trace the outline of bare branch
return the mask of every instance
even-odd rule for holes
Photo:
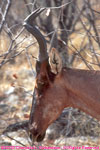
[[[0,31],[1,33],[4,23],[5,23],[8,12],[11,5],[11,0],[7,0],[7,3],[4,13],[1,12],[2,17],[0,25]]]

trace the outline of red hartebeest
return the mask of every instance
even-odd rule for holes
[[[46,42],[43,36],[38,29],[34,26],[33,21],[44,9],[42,8],[43,9],[38,9],[25,19],[25,21],[24,25],[27,30],[28,31],[37,39],[39,46],[39,59],[36,64],[36,71],[37,73],[35,87],[33,97],[33,102],[31,111],[29,124],[29,128],[31,135],[32,140],[35,141],[42,141],[45,135],[45,132],[47,128],[52,122],[58,118],[62,111],[65,107],[70,107],[77,108],[96,118],[100,121],[100,71],[87,70],[83,70],[66,68],[61,68],[61,61],[59,64],[59,56],[56,57],[56,50],[52,48],[52,61],[49,61],[49,57],[47,53],[47,49]],[[52,68],[50,62],[53,62],[55,66],[56,73],[53,73],[51,69]],[[59,68],[58,66],[60,66],[60,70]]]

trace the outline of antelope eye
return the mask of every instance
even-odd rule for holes
[[[40,86],[46,84],[42,81],[38,81],[37,84],[40,85]]]
[[[45,83],[41,81],[40,80],[39,84],[44,85]]]
[[[45,84],[45,82],[39,81],[38,80],[37,85],[38,89],[41,90]]]

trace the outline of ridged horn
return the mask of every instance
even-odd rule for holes
[[[46,41],[44,37],[34,24],[33,22],[36,17],[47,8],[39,8],[37,9],[33,12],[24,20],[24,24],[23,24],[25,28],[26,28],[28,32],[32,34],[36,39],[39,45],[39,54],[38,59],[40,63],[47,59],[48,58],[47,47]]]

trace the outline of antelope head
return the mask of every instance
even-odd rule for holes
[[[31,136],[33,142],[36,141],[38,142],[43,140],[47,128],[52,122],[58,118],[62,111],[65,107],[70,107],[77,108],[83,111],[100,120],[100,71],[91,70],[87,70],[71,69],[62,67],[62,62],[60,57],[56,49],[52,48],[51,52],[48,55],[47,51],[47,47],[45,39],[38,29],[34,26],[33,21],[41,12],[45,10],[46,9],[37,9],[37,10],[27,17],[24,24],[25,28],[36,38],[39,45],[39,57],[37,62],[36,63],[36,81],[33,96],[33,101],[30,116],[29,125],[29,129]]]
[[[28,32],[29,32],[36,38],[39,45],[39,53],[38,60],[36,63],[36,80],[35,87],[33,95],[33,101],[30,115],[29,128],[32,140],[37,142],[42,141],[45,135],[45,132],[48,126],[59,116],[62,111],[64,107],[60,102],[58,104],[58,99],[62,99],[61,95],[65,93],[64,92],[61,88],[62,88],[60,84],[63,84],[57,81],[60,79],[61,73],[60,74],[61,71],[62,63],[59,55],[56,50],[56,49],[53,48],[49,54],[47,52],[47,47],[45,38],[43,36],[38,29],[34,26],[33,21],[41,12],[45,10],[43,7],[42,9],[38,9],[30,15],[25,19],[24,25]],[[51,59],[48,58],[51,57]],[[54,100],[54,102],[51,101]]]

